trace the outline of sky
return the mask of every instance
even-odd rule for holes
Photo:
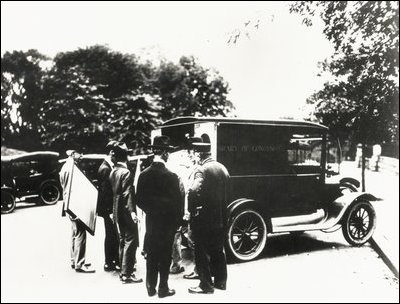
[[[311,27],[302,26],[300,17],[289,13],[288,4],[284,2],[236,2],[139,2],[55,2],[17,2],[1,1],[1,54],[7,51],[35,49],[48,56],[55,56],[58,52],[69,51],[97,44],[108,45],[112,50],[135,54],[147,59],[153,60],[162,56],[170,60],[177,62],[182,55],[194,55],[204,67],[216,69],[228,83],[230,88],[228,97],[236,108],[236,115],[245,118],[265,119],[286,117],[301,118],[305,115],[304,108],[306,98],[321,87],[326,79],[317,76],[319,62],[329,57],[333,52],[333,47],[322,33],[322,25],[317,22]],[[238,30],[249,34],[249,38],[242,34],[237,43],[228,43],[229,37]]]

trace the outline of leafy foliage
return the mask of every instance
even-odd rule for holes
[[[193,57],[188,57],[182,56],[178,65],[166,61],[162,62],[158,70],[157,80],[156,85],[162,101],[161,119],[166,120],[178,116],[188,116],[192,115],[203,116],[225,116],[232,112],[234,106],[227,99],[228,85],[218,73],[204,68],[197,64]]]
[[[128,145],[136,147],[142,147],[145,139],[157,121],[150,104],[154,101],[142,98],[142,87],[144,80],[141,74],[141,66],[133,55],[129,55],[113,52],[103,46],[94,46],[89,48],[58,54],[55,59],[55,64],[45,84],[45,91],[48,98],[45,102],[42,118],[44,122],[45,132],[43,138],[46,144],[57,150],[64,148],[66,142],[73,148],[87,152],[102,152],[108,140],[112,139],[127,140]]]
[[[150,142],[150,132],[164,120],[181,115],[201,115],[224,116],[232,110],[233,106],[227,99],[228,85],[217,73],[199,66],[192,57],[182,57],[178,65],[164,60],[162,64],[156,67],[150,62],[140,62],[136,56],[113,51],[104,46],[96,45],[91,47],[60,53],[51,62],[36,51],[6,53],[2,59],[2,106],[1,110],[2,128],[2,144],[27,150],[50,149],[61,152],[72,148],[88,153],[103,152],[107,142],[112,139],[124,141],[138,153],[143,153]],[[50,69],[41,69],[42,64],[46,61],[51,63]],[[21,143],[18,147],[12,139],[18,139]]]
[[[42,84],[45,71],[41,67],[41,63],[45,61],[47,58],[35,50],[28,50],[27,52],[15,51],[11,53],[6,52],[1,59],[1,114],[2,136],[2,143],[7,140],[13,147],[22,148],[27,144],[36,149],[40,144],[39,138],[40,126],[37,118],[40,110],[42,99]]]
[[[300,14],[304,17],[303,22],[307,25],[312,25],[312,18],[318,16],[322,19],[325,25],[324,34],[334,44],[335,52],[330,59],[326,60],[322,65],[323,72],[329,73],[334,76],[334,81],[327,83],[321,91],[315,93],[308,101],[316,106],[314,115],[325,124],[329,125],[341,137],[351,136],[353,140],[371,144],[380,143],[398,142],[398,125],[399,113],[398,108],[399,90],[398,86],[399,26],[399,17],[398,2],[362,1],[353,2],[341,1],[298,1],[291,5],[291,11]]]

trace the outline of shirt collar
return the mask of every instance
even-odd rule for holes
[[[166,163],[159,155],[155,155],[154,158],[153,162],[157,162],[162,163],[165,165]]]

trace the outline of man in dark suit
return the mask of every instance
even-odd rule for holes
[[[139,177],[137,187],[137,204],[146,214],[146,226],[145,245],[147,254],[146,263],[146,285],[149,297],[156,295],[156,287],[158,279],[158,274],[160,274],[160,281],[158,287],[158,296],[161,298],[174,295],[176,291],[168,287],[169,270],[171,259],[172,247],[175,233],[182,219],[183,213],[184,195],[183,188],[177,175],[168,169],[165,164],[169,157],[169,153],[173,148],[169,142],[169,137],[165,136],[155,136],[152,147],[155,156],[152,165],[142,172]]]
[[[138,244],[138,229],[137,225],[138,219],[136,213],[136,208],[133,196],[134,192],[133,185],[133,176],[127,167],[127,158],[129,150],[124,143],[118,142],[113,148],[116,163],[110,174],[110,181],[113,193],[113,220],[117,227],[119,234],[120,247],[119,256],[119,261],[121,269],[120,278],[123,284],[130,283],[139,283],[144,280],[135,277],[134,272],[134,266]]]
[[[104,270],[107,271],[120,270],[119,261],[119,245],[117,229],[112,220],[113,202],[113,193],[109,177],[115,162],[116,164],[113,148],[117,143],[116,141],[110,141],[106,147],[108,154],[98,169],[98,180],[99,184],[98,193],[97,212],[99,216],[103,218],[104,222],[105,232],[104,251],[105,249],[105,259]]]
[[[226,258],[224,248],[224,241],[226,229],[226,205],[229,199],[229,173],[225,167],[211,158],[209,143],[193,143],[195,154],[199,159],[199,164],[194,173],[194,180],[188,192],[188,205],[191,216],[191,227],[193,231],[193,236],[195,244],[195,261],[200,281],[199,286],[189,288],[189,293],[213,293],[215,288],[226,290],[227,273]],[[212,274],[216,277],[212,281]]]

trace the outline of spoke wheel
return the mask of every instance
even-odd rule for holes
[[[343,235],[348,243],[354,246],[360,246],[367,242],[371,238],[375,228],[376,224],[376,215],[374,209],[370,203],[365,201],[361,201],[353,204],[346,212],[342,226]]]
[[[244,210],[237,213],[233,218],[229,227],[228,234],[228,248],[231,255],[237,260],[242,261],[246,261],[254,259],[261,254],[265,246],[267,235],[267,228],[264,220],[258,212],[254,210]]]
[[[47,205],[52,205],[58,202],[59,199],[61,194],[60,190],[54,182],[47,182],[42,185],[42,186],[40,190],[40,197],[42,202]]]
[[[14,210],[16,205],[15,198],[10,192],[1,190],[1,213],[4,214],[10,213]]]

